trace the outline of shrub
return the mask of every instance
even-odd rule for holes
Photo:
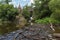
[[[50,24],[50,21],[53,25],[54,24],[60,23],[60,22],[54,19],[50,18],[45,18],[43,19],[39,19],[35,21],[36,23],[43,24]]]
[[[56,19],[54,20],[60,21],[60,0],[51,0],[49,3],[49,7],[52,11],[51,18]]]
[[[4,4],[0,4],[0,33],[5,34],[3,33],[7,33],[13,31],[17,29],[16,26],[16,24],[14,22],[16,18],[17,13],[18,15],[18,10],[17,9],[12,6],[14,5]]]
[[[51,18],[56,19],[54,20],[60,21],[60,10],[57,10],[51,14]]]

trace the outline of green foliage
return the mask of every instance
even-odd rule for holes
[[[43,24],[48,24],[49,22],[49,18],[42,18],[44,19],[39,19],[35,21],[36,23]]]
[[[5,4],[1,4],[0,7],[0,19],[4,20],[8,20],[13,21],[14,20],[17,13],[18,13],[16,8],[15,8],[11,5]]]
[[[56,20],[52,18],[50,18],[49,21],[50,22],[53,24],[60,24],[60,21]]]
[[[5,0],[5,4],[6,2],[7,4],[13,0]]]
[[[50,18],[42,18],[44,19],[39,19],[35,21],[36,23],[43,24],[48,24],[53,23],[51,24],[56,24],[60,23],[60,22],[54,19]]]
[[[49,3],[49,7],[52,11],[52,13],[51,18],[56,19],[54,20],[60,21],[60,0],[51,0]]]
[[[39,0],[35,1],[34,7],[35,5],[34,12],[35,18],[39,19],[44,18],[51,15],[51,10],[49,9],[48,2],[51,0]]]
[[[17,9],[12,6],[14,5],[4,4],[0,4],[0,33],[3,33],[1,34],[6,33],[7,33],[15,30],[19,28],[16,27],[15,21],[17,13],[18,15],[18,10]]]
[[[11,0],[0,0],[0,3],[3,4],[9,4],[9,2],[13,1]]]
[[[53,12],[57,10],[60,10],[60,0],[51,0],[49,3],[49,7]]]
[[[27,20],[27,22],[30,18],[30,14],[29,10],[30,6],[25,6],[23,9],[23,15]]]
[[[52,13],[51,18],[56,19],[54,20],[60,21],[60,10],[56,10],[56,11]]]

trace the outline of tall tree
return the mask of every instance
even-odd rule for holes
[[[27,20],[27,22],[30,18],[30,14],[29,9],[31,7],[26,5],[23,9],[23,14],[24,16]]]
[[[17,13],[18,15],[18,10],[17,9],[12,6],[14,5],[4,4],[0,4],[0,33],[6,33],[17,29],[16,27],[16,23],[15,25],[16,22],[15,20],[16,18]],[[14,23],[14,21],[15,21],[15,22]],[[3,29],[3,30],[2,31],[2,29]]]
[[[49,3],[49,7],[52,11],[51,19],[52,18],[56,20],[60,21],[60,0],[51,0]]]
[[[1,0],[0,3],[6,4],[4,3],[9,4],[9,2],[13,1],[11,0]]]
[[[47,16],[50,16],[51,12],[49,8],[48,3],[50,0],[39,0],[35,1],[34,7],[35,5],[34,12],[35,10],[35,15],[38,19],[43,18]]]

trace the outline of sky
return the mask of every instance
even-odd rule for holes
[[[22,7],[28,4],[28,5],[32,5],[30,4],[33,3],[33,0],[11,0],[13,1],[8,4],[13,4],[15,6],[13,7],[18,7],[19,3],[21,7]]]

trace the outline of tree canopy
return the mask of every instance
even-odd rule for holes
[[[0,3],[5,4],[9,4],[9,2],[13,1],[11,0],[0,0]]]
[[[52,18],[56,20],[60,21],[59,17],[60,19],[60,0],[51,0],[49,3],[49,8],[50,8],[52,12],[51,17]]]
[[[35,13],[35,17],[36,15],[38,19],[44,18],[45,17],[50,16],[51,12],[51,10],[49,8],[48,4],[50,0],[39,0],[35,1],[35,4],[32,4],[36,7],[34,9]]]
[[[18,12],[17,8],[14,8],[13,5],[5,4],[0,4],[0,33],[6,33],[17,29],[16,26],[15,22],[14,22],[16,18],[16,16],[18,13]],[[13,26],[13,27],[12,28],[12,26]]]

